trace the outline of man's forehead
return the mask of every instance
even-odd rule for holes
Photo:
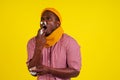
[[[57,16],[54,12],[47,10],[43,12],[42,15],[43,16],[48,16],[46,15],[51,16]]]

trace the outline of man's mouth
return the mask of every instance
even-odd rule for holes
[[[47,27],[48,26],[43,26],[42,29],[43,27],[46,31]]]
[[[45,21],[41,21],[41,23],[40,23],[42,27],[42,28],[47,29],[47,22]]]

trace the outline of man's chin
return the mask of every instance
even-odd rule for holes
[[[50,35],[54,30],[50,32],[46,32],[45,37],[46,35],[46,37]]]

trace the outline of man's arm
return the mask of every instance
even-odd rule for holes
[[[46,42],[45,35],[45,33],[41,34],[43,35],[39,34],[40,32],[40,31],[39,29],[37,36],[35,38],[36,43],[35,41],[35,47],[34,54],[32,58],[28,63],[28,69],[34,67],[36,67],[42,65],[42,50]]]
[[[33,72],[37,72],[37,75],[52,74],[54,76],[61,78],[68,78],[75,77],[79,75],[79,71],[76,70],[72,68],[53,68],[49,67],[42,65],[44,66],[40,66],[38,69],[34,69]]]
[[[49,71],[49,73],[57,77],[62,78],[68,78],[75,77],[79,75],[79,71],[76,70],[71,68],[50,68]]]
[[[33,58],[28,62],[28,69],[32,68],[33,67],[37,66],[37,65],[40,65],[40,63],[42,62],[42,54],[41,53],[42,52],[42,49],[35,48],[34,55],[33,55]],[[39,64],[38,64],[39,63]]]

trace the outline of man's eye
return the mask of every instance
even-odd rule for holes
[[[50,17],[47,17],[47,20],[50,20]]]
[[[41,20],[44,20],[44,18],[41,18]]]

